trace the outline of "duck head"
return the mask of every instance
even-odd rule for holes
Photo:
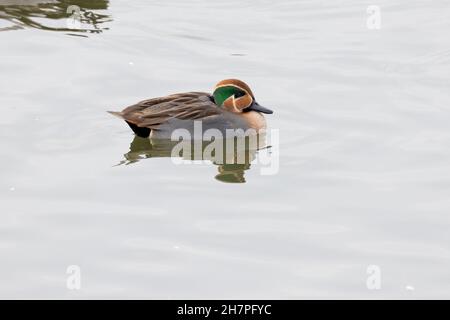
[[[227,79],[219,82],[214,88],[213,95],[215,103],[219,106],[223,107],[231,112],[238,113],[251,111],[255,111],[272,115],[273,111],[262,106],[257,103],[251,90],[248,85],[241,81],[237,79]]]

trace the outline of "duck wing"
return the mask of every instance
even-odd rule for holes
[[[158,129],[158,126],[173,118],[184,120],[191,120],[202,119],[211,116],[222,114],[224,112],[214,103],[211,94],[200,92],[187,92],[156,98],[141,101],[133,105],[126,108],[120,112],[110,112],[113,114],[138,127],[153,129]]]

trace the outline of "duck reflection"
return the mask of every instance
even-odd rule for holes
[[[235,137],[234,139],[209,141],[185,141],[155,140],[135,136],[130,145],[130,151],[123,155],[125,159],[117,165],[129,165],[144,159],[161,157],[176,158],[175,164],[184,161],[207,161],[218,167],[218,173],[215,177],[218,181],[230,183],[245,183],[245,171],[249,170],[252,162],[256,157],[257,151],[266,147],[266,141],[265,136],[260,134],[256,137]],[[216,143],[214,147],[212,143]]]
[[[4,31],[22,29],[28,27],[44,30],[66,32],[73,35],[81,35],[84,33],[98,33],[108,29],[101,24],[112,20],[110,16],[103,11],[108,9],[109,0],[73,0],[67,1],[45,0],[0,0],[0,19],[8,22],[9,26],[4,27],[0,20],[0,31]]]

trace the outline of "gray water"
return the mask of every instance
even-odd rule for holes
[[[26,1],[0,0],[0,298],[287,298],[450,298],[450,104],[450,3],[446,1],[236,1]],[[146,147],[129,150],[134,138],[127,125],[105,111],[119,110],[142,99],[185,91],[210,91],[217,81],[234,76],[249,83],[260,103],[275,110],[275,114],[266,116],[269,128],[279,129],[279,172],[263,176],[257,161],[237,173],[240,183],[225,183],[216,178],[219,166],[212,164],[175,165],[169,157],[151,157]],[[73,265],[80,266],[82,287],[76,291],[67,286],[67,267]],[[82,22],[76,29],[67,26],[67,4],[80,5]],[[381,30],[367,27],[368,5],[378,5],[381,11]],[[366,284],[372,264],[381,271],[378,290]]]

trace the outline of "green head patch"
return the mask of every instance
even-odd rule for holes
[[[246,95],[246,92],[237,87],[233,86],[220,86],[222,87],[217,87],[213,93],[214,100],[215,102],[218,106],[222,106],[225,100],[234,95],[234,98],[237,99]]]

